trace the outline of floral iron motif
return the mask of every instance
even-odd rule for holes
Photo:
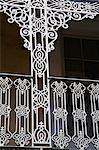
[[[75,143],[76,147],[82,149],[82,150],[88,147],[90,142],[90,138],[88,137],[87,130],[86,117],[87,115],[85,111],[84,93],[85,93],[86,88],[82,83],[78,83],[78,84],[76,82],[72,83],[69,87],[71,89],[72,95],[73,112],[73,114],[72,112],[74,119],[74,134],[72,138],[72,141]],[[81,129],[80,127],[81,125]]]
[[[13,83],[11,79],[7,77],[4,78],[0,77],[0,146],[4,146],[4,145],[9,143],[9,139],[11,139],[12,133],[11,135],[10,128],[10,111],[11,113],[10,100],[11,96],[10,94],[11,88]]]
[[[99,128],[98,124],[99,120],[99,84],[97,83],[98,84],[93,84],[93,83],[89,85],[87,89],[88,89],[91,95],[90,94],[91,106],[91,114],[93,122],[93,131],[94,135],[92,139],[93,144],[94,144],[97,149],[99,148]]]
[[[29,104],[30,104],[29,101],[29,92],[31,83],[26,79],[23,79],[23,80],[19,78],[20,79],[16,79],[14,82],[14,83],[16,90],[16,106],[15,110],[16,114],[16,129],[14,133],[13,134],[13,139],[14,139],[16,144],[21,146],[28,145],[30,141],[31,137],[31,134],[29,130],[29,122],[30,124],[29,117],[29,111],[30,113]],[[22,120],[24,120],[24,124],[22,124]]]
[[[69,144],[70,140],[71,142],[71,138],[68,134],[67,123],[67,116],[68,114],[66,106],[66,96],[67,86],[64,82],[60,81],[62,82],[59,82],[56,81],[52,83],[51,86],[53,93],[53,98],[52,102],[53,108],[52,114],[53,112],[53,119],[52,121],[54,133],[52,135],[52,140],[54,144],[57,147],[61,149],[62,149],[66,148]],[[61,119],[62,125],[60,122]]]
[[[43,114],[44,118],[47,118],[47,121],[49,128],[46,127],[45,121],[43,122],[44,124],[45,129],[50,137],[50,140],[46,140],[50,146],[51,148],[51,126],[50,128],[51,120],[50,111],[49,92],[49,83],[47,79],[49,77],[49,73],[48,52],[54,50],[54,43],[57,38],[57,30],[61,27],[65,28],[66,30],[68,27],[68,21],[72,20],[76,20],[77,21],[82,20],[86,18],[94,19],[94,18],[98,13],[99,15],[99,3],[97,2],[89,3],[91,2],[77,2],[66,0],[59,0],[61,1],[55,0],[0,0],[0,12],[2,12],[6,13],[9,17],[8,22],[11,23],[15,22],[19,25],[20,29],[20,34],[24,40],[24,47],[30,50],[31,56],[31,74],[34,78],[32,83],[28,85],[26,85],[27,80],[17,80],[14,84],[16,87],[16,100],[17,102],[21,102],[23,97],[26,95],[28,101],[29,92],[29,88],[31,85],[32,95],[31,93],[33,102],[31,108],[32,106],[32,136],[34,131],[35,132],[36,132],[39,126],[39,121],[36,127],[34,129],[35,123],[35,121],[34,116],[37,110],[35,109],[37,102],[39,107],[40,106],[44,105],[43,108]],[[18,126],[18,124],[19,114],[21,118],[21,115],[25,114],[24,118],[28,125],[26,126],[29,126],[29,122],[25,119],[30,117],[29,116],[29,104],[25,105],[19,105],[17,104],[15,109],[16,113],[16,126]],[[57,96],[57,100],[58,102],[60,98],[64,97],[65,98],[61,99],[61,103],[65,102],[66,95],[66,91],[67,85],[64,89],[64,83],[59,83],[59,86],[53,92]],[[58,111],[59,109],[62,113],[59,117],[60,120],[62,116],[63,115],[67,118],[66,114],[67,115],[66,104],[64,109],[61,105],[55,108],[55,104],[54,107],[53,114],[54,116],[54,122],[56,122],[56,113],[58,117],[57,109]],[[54,133],[60,136],[60,133],[61,129],[66,137],[68,136],[67,130],[65,133],[64,125],[62,125],[62,130],[60,126],[58,129],[58,133]],[[43,105],[42,98],[40,102],[39,96],[40,94],[45,96],[44,99],[45,101]],[[35,90],[35,86],[38,93],[35,99],[33,96],[33,92],[35,95]],[[32,146],[34,146],[35,137],[33,135],[32,138]],[[83,97],[83,93],[75,93],[78,99],[81,94]],[[39,88],[39,81],[42,80],[42,89]],[[85,111],[81,107],[82,113],[84,117],[86,116]],[[27,140],[25,140],[25,142],[18,144],[23,146],[23,145],[27,144]],[[44,92],[46,86],[47,92],[47,96],[44,95]],[[66,130],[67,128],[67,120],[66,118],[64,121],[66,125]],[[17,86],[16,82],[21,82],[21,84]],[[19,111],[21,107],[23,108],[22,112]],[[29,131],[26,132],[24,128],[24,130],[25,134],[29,133]],[[38,116],[36,114],[36,120],[38,120]],[[21,130],[22,127],[20,123],[20,125],[19,124]],[[61,147],[64,147],[68,144],[62,145],[65,145]],[[4,93],[5,91],[5,87],[3,91]],[[24,104],[25,102],[25,98],[23,98],[24,100]],[[47,110],[46,112],[45,108],[46,106]],[[20,99],[18,96],[21,95]],[[75,113],[76,110],[72,111]],[[76,112],[76,116],[77,114],[79,112]],[[14,132],[17,134],[17,131]],[[70,137],[68,142],[67,143],[70,141]],[[54,99],[55,101],[55,96]],[[21,136],[20,132],[19,133]],[[42,135],[41,138],[42,140]]]

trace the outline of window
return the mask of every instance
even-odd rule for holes
[[[50,70],[50,76],[66,77],[81,78],[99,79],[99,36],[99,17],[97,17],[93,20],[90,20],[86,19],[82,21],[78,21],[78,22],[73,21],[69,23],[69,27],[66,31],[62,28],[61,27],[58,31],[58,37],[56,41],[55,42],[55,50],[50,53],[49,52]]]
[[[99,77],[99,40],[94,40],[84,39],[76,38],[64,37],[64,54],[65,70],[65,75],[68,77],[76,77],[85,78],[98,79]]]

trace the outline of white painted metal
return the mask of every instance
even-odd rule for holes
[[[29,107],[29,102],[30,104],[29,98],[29,94],[30,82],[26,79],[22,80],[19,78],[20,79],[16,79],[14,83],[14,84],[16,88],[16,106],[15,110],[16,114],[16,123],[15,132],[13,134],[13,139],[14,139],[16,144],[21,146],[28,145],[31,138],[31,134],[29,130],[29,122],[30,124],[29,115],[30,110]]]
[[[43,116],[44,120],[39,122],[38,123],[39,118],[38,109],[42,107],[45,111],[44,114],[46,114],[48,110],[48,92],[46,87],[45,90],[40,90],[38,91],[34,86],[33,93],[33,110],[35,110],[36,118],[38,118],[35,123],[34,123],[37,127],[33,133],[33,138],[32,135],[30,127],[31,121],[31,120],[29,116],[31,110],[29,109],[31,108],[30,104],[31,102],[29,98],[30,96],[30,92],[31,84],[29,80],[25,79],[18,78],[13,82],[10,78],[4,77],[0,77],[0,145],[3,146],[7,144],[9,145],[10,139],[14,139],[16,144],[22,147],[26,145],[28,145],[31,140],[32,137],[34,142],[34,148],[37,143],[37,148],[41,145],[49,143],[49,140],[52,140],[53,144],[58,148],[62,149],[67,148],[70,142],[72,141],[78,149],[79,149],[83,150],[87,148],[91,142],[92,142],[94,146],[98,149],[99,147],[98,143],[99,139],[99,124],[98,126],[99,120],[99,105],[98,107],[99,101],[98,103],[99,97],[99,81],[89,84],[89,82],[93,82],[91,80],[87,81],[83,79],[82,82],[88,82],[86,86],[76,80],[77,81],[73,82],[73,79],[63,79],[71,82],[71,84],[67,86],[66,81],[65,82],[61,81],[55,81],[51,83],[51,91],[52,95],[51,102],[51,121],[52,127],[51,131],[52,135],[53,136],[49,137],[49,133],[47,129],[46,128],[46,116]],[[85,102],[85,98],[84,94],[86,93],[86,90],[89,91],[91,104],[92,105],[88,107],[91,107],[91,114],[93,122],[93,137],[89,137],[87,133],[87,129],[88,127],[86,123],[86,118],[87,114],[85,111],[85,104],[87,101]],[[74,121],[74,135],[70,136],[68,132],[68,119],[67,121],[68,114],[67,107],[68,109],[67,96],[67,92],[69,88],[71,91],[72,103],[73,111],[72,113]],[[11,110],[14,111],[14,109],[11,109],[11,99],[13,99],[13,95],[11,98],[10,92],[13,87],[15,87],[16,95],[15,93],[16,101],[16,106],[14,106],[16,115],[16,120],[15,127],[11,127],[11,130],[14,129],[14,133],[10,131],[10,115]],[[41,148],[45,147],[46,146],[41,146]],[[4,119],[1,118],[3,117]]]
[[[65,80],[64,82],[59,80],[58,82],[56,77],[56,82],[54,78],[54,81],[52,82],[51,80],[51,91],[52,95],[51,96],[51,103],[52,107],[51,110],[52,122],[51,120],[52,128],[52,140],[55,147],[62,149],[67,148],[70,142],[72,141],[78,149],[83,150],[88,148],[91,142],[98,150],[99,148],[99,103],[99,84],[97,83],[93,83],[86,87],[81,83],[79,82],[74,82],[71,80],[68,80],[64,78]],[[73,136],[70,136],[68,133],[68,125],[69,123],[73,125],[69,120],[67,120],[69,108],[67,112],[68,105],[67,100],[68,98],[69,100],[68,101],[72,100],[72,105],[73,109],[72,113],[74,122],[73,131],[74,132]],[[89,137],[87,132],[88,128],[88,121],[86,124],[86,120],[87,114],[85,110],[85,102],[86,103],[87,103],[89,107],[91,107],[91,114],[93,122],[93,127],[92,125],[93,130],[93,136],[91,137]],[[89,98],[91,102],[91,106],[90,105],[88,101],[88,97],[86,98],[86,102],[85,101],[85,95],[84,95],[87,91],[87,95],[90,94],[90,98]],[[69,81],[74,83],[69,84],[67,87],[66,82]],[[69,92],[69,97],[65,96],[67,95],[67,91]],[[71,92],[69,91],[68,91],[70,88]],[[86,81],[82,80],[84,81],[89,82],[85,80]],[[90,131],[91,133],[92,131],[92,130]],[[89,94],[88,92],[89,90]]]
[[[11,109],[10,104],[10,96],[11,98],[10,93],[10,91],[12,84],[13,83],[11,79],[6,77],[7,78],[4,78],[0,77],[0,145],[3,146],[4,144],[8,144],[9,143],[9,139],[11,139],[12,135],[12,134],[9,129],[10,125],[10,113]]]
[[[26,123],[28,127],[29,120],[27,119],[29,114],[28,97],[28,89],[24,90],[25,86],[27,88],[24,84],[25,80],[20,80],[20,85],[24,89],[20,89],[18,84],[16,91],[16,127],[19,125],[20,132],[16,130],[13,136],[17,144],[21,146],[27,145],[28,140],[32,139],[32,147],[39,146],[46,146],[51,147],[51,132],[50,105],[49,98],[50,100],[49,91],[49,84],[47,78],[49,78],[49,74],[48,53],[52,50],[54,50],[54,42],[57,38],[57,30],[61,27],[68,29],[68,20],[74,20],[78,21],[87,18],[93,19],[99,12],[99,3],[97,2],[92,3],[88,2],[77,2],[66,0],[67,1],[61,0],[5,0],[0,0],[0,12],[4,12],[10,17],[8,20],[9,23],[13,23],[14,21],[19,25],[20,29],[20,33],[24,41],[24,47],[30,50],[31,56],[31,76],[33,76],[35,80],[31,80],[31,91],[32,98],[31,103],[32,109],[31,107],[32,115],[32,131],[31,135],[25,124]],[[64,127],[63,126],[61,130],[58,126],[59,133],[58,131],[56,139],[59,138],[56,143],[60,145],[60,148],[67,146],[71,138],[69,136],[67,131],[63,131],[68,127]],[[65,121],[65,126],[67,124],[66,120],[67,112],[64,112],[63,106],[61,108],[57,107],[54,111],[55,122],[57,122],[57,125],[60,117],[64,123]],[[21,126],[20,116],[23,116],[24,120],[24,126]],[[57,97],[63,98],[65,95],[64,93],[60,94],[56,93]],[[24,98],[24,103],[28,103],[23,106],[21,103],[21,99],[22,95]],[[56,117],[57,111],[58,109],[62,114],[62,116]],[[58,143],[61,139],[66,140],[62,144]],[[83,107],[81,113],[86,117]],[[23,111],[19,113],[19,110],[22,108]],[[53,134],[53,139],[55,142],[55,137]],[[42,115],[39,113],[42,109]],[[77,108],[73,110],[77,112]],[[62,117],[63,114],[66,114],[63,118]],[[84,125],[86,122],[84,119]],[[79,133],[79,136],[83,135]],[[42,117],[39,119],[40,115]],[[4,141],[3,145],[6,143]],[[16,85],[16,82],[13,83]],[[87,135],[88,134],[83,131]],[[41,82],[41,84],[38,83]],[[67,139],[68,136],[68,141]]]
[[[93,122],[93,131],[94,135],[92,139],[92,141],[96,148],[99,149],[99,123],[98,125],[99,121],[99,84],[98,83],[96,84],[92,84],[88,86],[88,89],[90,93],[91,107],[91,111],[92,113],[91,114]]]
[[[68,115],[67,111],[66,100],[66,95],[67,85],[63,82],[62,81],[59,83],[56,81],[51,84],[51,88],[53,89],[53,101],[54,101],[53,103],[54,107],[53,105],[54,109],[53,112],[52,112],[54,116],[54,120],[53,118],[54,122],[53,121],[54,126],[54,132],[52,136],[52,140],[53,140],[55,145],[60,148],[62,149],[66,148],[71,140],[71,138],[68,134],[67,123],[67,113]]]
[[[30,96],[29,92],[31,83],[26,79],[17,79],[13,82],[10,78],[6,77],[0,77],[0,146],[3,146],[9,143],[10,142],[9,140],[13,138],[14,139],[16,144],[21,146],[28,145],[30,141],[31,137],[30,128],[30,119],[29,115],[30,111],[30,102],[29,98]],[[15,108],[16,116],[16,123],[12,125],[16,125],[11,127],[11,120],[12,118],[14,122],[14,118],[10,117],[10,112],[14,110],[12,109]],[[11,110],[12,105],[11,104],[12,100],[14,100],[14,90],[11,98],[11,88],[14,87],[15,85],[16,91],[16,95],[15,93],[16,101],[16,106],[15,104]],[[14,130],[14,133],[11,133],[13,132],[9,130]]]
[[[88,147],[90,142],[90,139],[87,134],[87,130],[86,117],[87,115],[85,111],[85,104],[84,97],[85,89],[86,89],[84,85],[80,83],[79,84],[75,84],[77,83],[75,82],[71,84],[70,87],[70,88],[72,92],[72,99],[73,111],[72,115],[73,113],[74,123],[74,134],[72,138],[72,140],[75,144],[78,147],[76,148],[80,148],[82,150]]]

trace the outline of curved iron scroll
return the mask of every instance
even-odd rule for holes
[[[75,20],[77,21],[82,20],[86,18],[94,19],[95,16],[99,14],[99,3],[97,2],[89,3],[91,2],[78,2],[66,0],[12,0],[0,0],[0,12],[2,12],[6,13],[9,17],[8,22],[11,23],[15,22],[19,25],[20,29],[20,34],[24,40],[24,47],[30,50],[31,56],[31,75],[35,77],[33,81],[31,81],[32,95],[32,134],[29,133],[29,135],[25,135],[25,129],[21,128],[20,131],[20,135],[16,134],[15,134],[14,138],[17,144],[20,144],[20,146],[23,146],[27,144],[27,140],[22,142],[18,140],[21,139],[25,137],[29,140],[30,140],[32,136],[32,146],[47,146],[51,147],[51,125],[50,112],[49,89],[49,84],[47,78],[49,77],[49,73],[48,52],[54,51],[54,42],[57,38],[57,30],[61,27],[65,28],[66,30],[68,27],[68,21],[71,20]],[[18,113],[20,112],[21,106],[16,106],[16,115],[18,120],[19,118],[19,114],[23,112]],[[43,109],[42,113],[43,116],[41,120],[38,118],[40,111],[38,110]],[[28,116],[29,111],[27,107],[25,106],[24,105],[25,112],[26,110],[25,119],[27,115]],[[40,81],[41,81],[42,87],[40,87],[39,82]],[[68,135],[68,141],[70,141],[70,137]],[[65,112],[64,117],[66,117],[67,113]],[[62,134],[60,131],[60,135],[62,136]],[[5,142],[3,142],[3,145],[5,145]],[[20,89],[16,89],[19,90],[20,92]],[[22,82],[21,85],[23,84]],[[10,113],[10,108],[9,111]]]

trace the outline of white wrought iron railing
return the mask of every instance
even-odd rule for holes
[[[3,12],[9,16],[8,21],[10,23],[16,22],[20,28],[20,34],[24,41],[24,47],[30,50],[31,62],[30,66],[31,70],[31,76],[15,76],[10,77],[9,75],[5,74],[1,74],[0,81],[0,146],[13,145],[18,145],[22,147],[27,146],[39,148],[50,147],[56,146],[57,149],[60,148],[62,149],[67,147],[71,140],[82,150],[86,147],[92,142],[95,147],[99,148],[98,127],[98,111],[95,102],[98,101],[98,89],[96,93],[96,91],[98,84],[94,85],[94,84],[90,85],[89,89],[81,82],[82,83],[78,83],[74,82],[67,86],[67,82],[59,82],[51,83],[51,90],[53,97],[50,98],[50,80],[46,80],[49,78],[49,68],[48,53],[54,50],[54,43],[58,36],[57,31],[61,26],[65,29],[69,28],[68,23],[71,20],[80,21],[84,19],[88,18],[92,19],[99,14],[99,2],[78,2],[67,0],[14,0],[0,0],[0,12]],[[88,89],[90,94],[90,98],[92,102],[91,107],[91,111],[93,123],[93,138],[87,135],[87,115],[84,104],[86,87],[88,94]],[[67,92],[69,88],[71,94],[72,100],[73,111],[72,115],[74,123],[74,131],[73,136],[69,135],[68,128],[68,118],[69,114],[66,103],[65,99],[68,95]],[[56,86],[58,85],[59,91],[55,91],[57,90]],[[78,102],[80,99],[79,108],[78,107]],[[94,111],[93,104],[95,108],[96,107]],[[33,76],[35,78],[30,78]],[[59,89],[62,87],[64,89]]]
[[[99,80],[78,79],[72,78],[68,78],[50,77],[50,88],[51,118],[51,131],[52,147],[55,147],[63,149],[67,148],[67,147],[74,150],[76,146],[76,148],[82,150],[87,149],[87,148],[92,150],[97,149],[99,149]],[[73,142],[72,148],[70,148],[70,143]]]
[[[23,146],[29,144],[29,142],[31,138],[31,124],[30,126],[31,120],[30,116],[31,112],[31,77],[27,75],[9,74],[1,73],[0,76],[0,146],[3,146],[8,144],[14,146],[12,141],[10,140],[13,139],[17,146],[18,145]]]
[[[99,148],[99,80],[78,79],[74,78],[69,78],[51,77],[47,80],[49,80],[49,89],[50,97],[49,101],[50,105],[50,119],[51,135],[50,137],[47,128],[49,129],[49,123],[46,116],[47,110],[47,94],[45,90],[43,94],[33,93],[33,98],[32,100],[31,85],[33,77],[26,75],[11,74],[7,74],[1,73],[0,76],[0,146],[7,147],[16,147],[16,146],[28,148],[50,148],[75,150],[79,150],[89,149],[93,150]],[[51,146],[48,145],[48,139],[52,140],[51,141]],[[32,122],[32,118],[33,112],[34,114],[34,121],[36,122]],[[46,120],[46,126],[42,123]],[[35,127],[39,122],[38,128]],[[34,113],[34,109],[35,108],[36,113]],[[34,129],[31,128],[34,126]]]
[[[36,90],[36,87],[33,88],[32,83],[33,85],[33,77],[29,75],[14,74],[6,73],[0,73],[0,147],[16,147],[16,146],[28,148],[33,148],[38,149],[38,148],[42,149],[43,148],[50,147],[49,142],[51,139],[49,135],[48,128],[49,130],[48,113],[48,91],[46,88],[43,90]],[[39,84],[39,89],[41,84]]]

